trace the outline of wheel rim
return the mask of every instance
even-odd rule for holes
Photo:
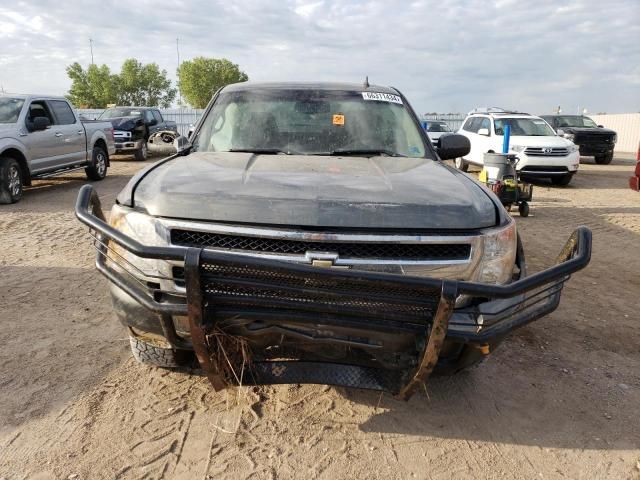
[[[147,146],[145,142],[142,147],[142,157],[146,159],[147,157]]]
[[[9,182],[8,186],[12,196],[14,197],[20,194],[21,189],[22,185],[21,181],[20,174],[16,166],[10,166],[8,174]]]
[[[96,156],[96,170],[99,176],[104,176],[106,172],[106,159],[104,154],[99,152]]]
[[[455,164],[456,168],[461,169],[462,167],[462,159],[459,157],[458,156],[455,160]]]

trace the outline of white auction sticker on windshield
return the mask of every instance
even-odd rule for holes
[[[363,100],[384,101],[399,104],[403,104],[402,100],[400,96],[386,93],[376,92],[362,92]]]

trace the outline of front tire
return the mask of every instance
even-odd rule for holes
[[[148,149],[146,141],[144,141],[140,149],[136,150],[134,156],[135,156],[135,160],[139,161],[143,161],[147,160],[148,156]]]
[[[101,180],[105,178],[107,174],[107,170],[108,158],[107,154],[101,147],[95,146],[92,152],[92,159],[90,164],[85,168],[85,172],[88,179],[95,181]]]
[[[600,165],[607,165],[611,163],[613,159],[613,153],[609,153],[601,156],[596,156],[595,158],[595,162]]]
[[[130,334],[130,346],[133,357],[140,363],[156,367],[167,368],[179,368],[186,364],[184,352],[178,351],[171,348],[164,348],[145,341]]]
[[[10,204],[18,202],[22,198],[24,181],[22,169],[15,159],[7,157],[0,157],[0,204]]]
[[[469,166],[467,162],[465,162],[463,158],[459,157],[457,157],[454,162],[455,162],[455,167],[459,170],[465,172],[467,172]]]

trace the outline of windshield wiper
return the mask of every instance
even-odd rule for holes
[[[348,155],[359,155],[364,156],[368,155],[377,156],[384,155],[394,157],[406,157],[406,155],[403,155],[388,149],[379,149],[374,148],[370,149],[341,149],[333,150],[327,154],[331,156]]]
[[[233,148],[228,150],[228,152],[242,153],[265,154],[283,154],[290,155],[292,152],[282,150],[277,148],[253,148],[249,149],[237,148]]]

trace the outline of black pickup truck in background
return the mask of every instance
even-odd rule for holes
[[[615,131],[598,126],[591,118],[581,115],[543,115],[542,118],[549,123],[558,134],[570,140],[575,144],[579,146],[580,156],[594,156],[596,164],[610,164],[613,158],[614,147],[617,140],[617,135]]]
[[[148,155],[147,141],[156,133],[167,132],[161,138],[171,144],[174,138],[170,132],[174,132],[177,137],[177,127],[175,122],[165,121],[158,109],[153,107],[115,107],[105,110],[98,119],[110,121],[113,126],[116,145],[116,153],[133,153],[136,160],[145,160]]]

